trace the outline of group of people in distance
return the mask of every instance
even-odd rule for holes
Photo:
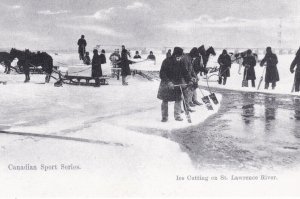
[[[279,80],[279,75],[277,67],[278,60],[276,54],[272,52],[271,46],[266,48],[266,53],[263,59],[261,60],[260,65],[262,68],[265,64],[266,65],[265,82],[265,89],[269,88],[270,82],[272,85],[272,89],[275,89],[276,85],[276,82],[280,81]],[[255,83],[256,77],[255,68],[257,61],[254,55],[251,50],[252,49],[248,49],[245,54],[241,53],[239,57],[235,58],[233,61],[240,62],[244,67],[243,81],[247,82],[242,86],[246,86],[248,85],[247,80],[248,82],[250,79],[252,87],[256,87]],[[218,58],[218,62],[220,66],[219,71],[219,79],[218,83],[221,84],[225,85],[228,77],[230,77],[230,67],[231,69],[232,60],[230,56],[225,49],[222,53]],[[241,62],[236,60],[241,59]]]
[[[176,121],[182,121],[181,113],[183,112],[181,107],[182,93],[186,107],[188,112],[195,112],[190,108],[202,104],[197,101],[197,97],[196,88],[198,88],[198,82],[199,80],[198,75],[201,71],[207,74],[207,70],[203,63],[203,58],[200,53],[201,49],[195,47],[188,53],[184,54],[183,49],[179,47],[175,47],[172,54],[170,49],[167,53],[165,59],[162,63],[160,71],[160,78],[161,80],[157,96],[162,101],[161,108],[162,122],[168,122],[168,102],[175,102],[174,107],[174,117]],[[279,75],[277,67],[278,61],[276,54],[272,52],[271,47],[267,47],[265,56],[260,63],[261,68],[265,65],[265,89],[268,89],[271,83],[272,89],[275,89],[277,80],[279,82]],[[244,81],[251,80],[252,87],[255,87],[256,76],[254,67],[256,66],[257,61],[255,56],[249,48],[245,54],[236,59],[242,59],[241,63],[244,67]],[[224,48],[222,54],[218,57],[219,69],[219,75],[218,83],[225,85],[228,77],[230,76],[230,70],[232,62],[237,60],[232,60],[230,56]],[[290,69],[291,74],[295,72],[295,67],[297,66],[294,80],[295,92],[299,92],[300,84],[300,47],[294,59],[291,64]]]

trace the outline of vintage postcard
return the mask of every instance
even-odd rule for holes
[[[129,198],[133,197],[170,198],[300,198],[300,192],[297,186],[300,175],[300,27],[300,0],[292,0],[125,0],[0,0],[0,37],[0,198],[91,198],[116,197]]]

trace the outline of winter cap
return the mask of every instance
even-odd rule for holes
[[[247,54],[251,54],[252,52],[251,48],[250,50],[249,48],[247,51]]]
[[[182,56],[183,52],[183,49],[179,47],[174,47],[173,53],[172,56]]]
[[[271,53],[272,52],[271,47],[267,47],[266,50],[267,53]]]
[[[222,52],[222,54],[227,54],[227,52],[225,48]]]
[[[94,54],[98,53],[98,51],[99,50],[95,49],[93,51]]]

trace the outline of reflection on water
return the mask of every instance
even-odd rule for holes
[[[294,102],[295,115],[294,116],[296,120],[300,120],[300,99],[295,99]]]
[[[243,102],[242,111],[242,115],[241,113],[242,118],[246,125],[248,125],[252,123],[253,121],[253,117],[255,114],[254,101],[255,103],[255,95],[252,93],[246,93],[242,94],[242,104]]]
[[[300,99],[295,100],[293,96],[283,95],[274,95],[259,93],[252,93],[215,90],[223,95],[220,110],[214,115],[198,126],[172,133],[172,139],[179,143],[183,146],[183,150],[187,152],[197,167],[201,168],[207,165],[215,167],[261,168],[264,167],[272,168],[279,165],[284,166],[294,163],[300,164],[300,130]]]

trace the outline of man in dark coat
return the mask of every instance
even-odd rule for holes
[[[295,86],[295,92],[299,92],[300,82],[300,48],[299,48],[294,59],[291,64],[290,68],[290,72],[293,73],[295,72],[294,82]],[[296,73],[294,67],[297,66],[296,69]]]
[[[24,55],[24,61],[23,70],[25,75],[25,79],[24,83],[26,83],[30,81],[30,53],[28,49],[26,49]]]
[[[189,87],[183,90],[184,94],[187,103],[187,107],[190,112],[191,112],[195,111],[191,109],[188,107],[193,107],[197,105],[201,105],[202,104],[198,102],[194,95],[196,95],[196,89],[198,86],[198,82],[199,80],[195,72],[194,71],[192,62],[194,58],[198,57],[199,56],[199,52],[197,48],[195,47],[191,49],[190,53],[184,54],[181,60],[183,67],[185,67],[188,72],[188,74],[194,84],[194,86],[193,87]],[[194,98],[194,103],[193,100],[193,96]]]
[[[141,56],[139,55],[139,51],[136,51],[136,53],[133,58],[134,59],[141,59]]]
[[[128,51],[126,50],[124,45],[122,45],[121,60],[121,64],[120,62],[121,68],[122,84],[124,86],[128,85],[128,82],[126,82],[126,77],[129,75],[131,75],[131,73],[130,69],[129,64],[133,64],[132,63],[128,58],[128,56],[130,56]]]
[[[169,49],[166,55],[166,58],[171,57],[172,53],[171,55],[171,49]]]
[[[84,35],[81,35],[81,37],[78,41],[78,43],[77,41],[78,47],[79,59],[82,60],[84,59],[84,55],[86,50],[85,50],[87,43],[85,39],[84,40]]]
[[[183,49],[179,47],[175,47],[173,53],[171,57],[165,59],[162,64],[160,71],[160,76],[161,80],[159,88],[157,97],[162,100],[161,108],[162,118],[162,122],[168,121],[168,102],[175,101],[174,110],[174,116],[176,121],[182,121],[181,115],[181,91],[179,87],[175,87],[174,85],[183,84],[183,78],[189,85],[193,85],[193,84],[186,68],[182,66],[181,61],[180,61],[183,53]]]
[[[92,67],[92,77],[95,78],[95,86],[100,86],[100,82],[99,77],[101,77],[102,76],[102,72],[101,63],[102,62],[101,58],[98,53],[98,50],[96,49],[93,50]]]
[[[102,48],[100,56],[101,60],[101,64],[105,64],[106,62],[105,50],[103,49]]]
[[[219,65],[220,63],[219,74],[219,78],[218,83],[221,84],[222,84],[222,77],[224,78],[223,81],[223,85],[225,85],[227,80],[227,77],[230,77],[231,60],[231,59],[229,55],[228,55],[226,50],[224,49],[222,53],[219,57],[218,60]]]
[[[151,60],[156,61],[156,58],[152,51],[150,51],[150,53],[147,58],[147,59]]]
[[[266,50],[266,54],[264,58],[262,60],[260,64],[260,66],[263,66],[266,62],[266,66],[265,83],[265,89],[268,89],[269,85],[269,83],[272,83],[272,88],[273,90],[276,86],[276,82],[279,81],[279,75],[278,70],[276,64],[277,66],[278,60],[276,54],[272,53],[271,47],[267,47]]]
[[[241,64],[245,67],[244,72],[244,77],[246,81],[251,80],[252,86],[253,87],[255,87],[255,83],[256,77],[254,66],[255,68],[256,62],[255,58],[252,54],[252,51],[249,49],[248,48],[246,56],[243,59],[243,63]]]
[[[91,64],[91,61],[89,56],[89,52],[86,52],[83,62],[84,64],[89,65]]]

